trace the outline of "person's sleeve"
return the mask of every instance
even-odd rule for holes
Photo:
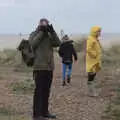
[[[94,48],[95,46],[95,42],[91,40],[87,40],[87,52],[90,57],[94,59],[97,57],[97,54]]]
[[[63,49],[62,45],[61,45],[58,52],[60,57],[63,57]]]
[[[29,41],[31,45],[33,48],[34,49],[36,49],[41,42],[43,38],[43,33],[44,32],[40,31],[37,33],[31,33],[30,38],[29,36]]]
[[[75,60],[78,60],[78,57],[75,49],[73,45],[72,44],[72,49],[73,55]]]
[[[56,32],[52,32],[51,35],[52,40],[51,38],[52,42],[51,40],[52,43],[52,46],[55,47],[59,47],[61,44],[61,42]]]

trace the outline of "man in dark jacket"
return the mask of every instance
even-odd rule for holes
[[[69,40],[68,36],[66,34],[63,38],[63,45],[62,43],[59,50],[59,54],[62,59],[63,65],[63,76],[62,74],[63,78],[62,77],[63,81],[63,86],[67,85],[66,84],[66,72],[68,68],[67,78],[67,82],[70,83],[71,81],[72,66],[73,60],[73,56],[74,58],[74,60],[77,61],[77,55],[72,43],[74,41]]]
[[[58,47],[60,45],[60,41],[57,35],[52,26],[53,25],[49,25],[49,23],[47,19],[42,19],[41,18],[40,23],[36,31],[32,32],[29,38],[30,43],[33,49],[35,54],[34,65],[33,67],[34,69],[33,73],[35,81],[35,87],[36,85],[34,96],[33,114],[33,119],[36,120],[42,120],[46,118],[55,118],[55,116],[51,115],[48,110],[48,100],[49,98],[51,85],[53,77],[54,63],[53,53],[53,49],[54,47]]]

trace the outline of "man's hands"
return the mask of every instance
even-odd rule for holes
[[[36,30],[37,32],[41,31],[46,32],[54,33],[55,31],[52,24],[51,25],[43,26],[38,26]]]
[[[50,25],[48,25],[48,32],[52,33],[55,32],[55,31],[52,24]]]

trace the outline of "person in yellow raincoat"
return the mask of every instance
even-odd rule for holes
[[[96,95],[94,94],[93,93],[94,90],[95,92],[94,87],[94,82],[95,84],[94,80],[96,75],[101,69],[101,58],[102,54],[101,45],[99,41],[99,37],[101,36],[101,27],[97,26],[93,26],[95,27],[92,27],[90,34],[90,36],[88,38],[86,45],[86,71],[88,74],[88,85],[90,93],[91,93],[92,91],[92,95]]]

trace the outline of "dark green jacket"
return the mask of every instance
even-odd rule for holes
[[[60,45],[60,41],[56,33],[55,32],[51,34],[52,33],[47,33],[40,31],[38,32],[34,31],[36,32],[32,32],[29,39],[30,43],[34,50],[35,55],[34,66],[34,70],[50,70],[50,71],[54,69],[54,62],[53,49],[54,47],[58,47]]]

